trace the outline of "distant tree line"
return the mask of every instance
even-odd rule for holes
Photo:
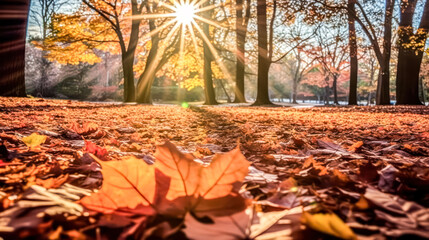
[[[40,28],[40,35],[31,39],[31,44],[40,49],[40,72],[35,89],[42,96],[46,96],[49,82],[48,70],[53,62],[77,66],[91,66],[104,61],[103,56],[107,53],[120,56],[120,80],[114,84],[123,89],[123,102],[151,103],[154,96],[152,90],[157,78],[168,77],[187,89],[200,88],[204,95],[206,105],[218,104],[217,97],[221,96],[230,102],[241,103],[254,99],[254,105],[272,104],[272,98],[284,99],[285,86],[271,81],[273,66],[282,65],[289,82],[289,97],[293,103],[297,103],[297,96],[315,96],[329,105],[332,98],[334,104],[339,104],[339,99],[347,99],[349,105],[357,105],[359,99],[366,99],[369,104],[374,98],[376,105],[389,105],[393,96],[397,104],[422,105],[425,97],[422,74],[425,70],[426,42],[429,29],[429,4],[427,0],[367,0],[239,0],[231,1],[209,0],[198,6],[205,11],[196,14],[212,21],[198,21],[194,28],[196,38],[188,39],[181,36],[186,28],[177,29],[167,18],[147,17],[156,14],[164,14],[172,11],[155,1],[144,0],[140,1],[82,0],[79,6],[72,11],[59,10],[66,3],[61,0],[36,0],[31,10],[33,20]],[[26,26],[25,22],[29,11],[28,0],[8,0],[1,3],[4,14],[18,9],[23,13],[21,17],[1,18],[0,38],[11,57],[2,59],[1,76],[1,96],[25,96],[25,85],[23,79],[23,52]],[[255,91],[249,84],[254,79]],[[256,94],[249,97],[250,91]]]

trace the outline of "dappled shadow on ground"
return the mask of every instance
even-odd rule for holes
[[[208,110],[211,108],[201,107],[189,107],[196,115],[198,119],[196,123],[197,123],[199,128],[205,130],[206,140],[208,143],[220,145],[225,149],[222,150],[230,150],[235,145],[242,135],[242,132],[239,126],[240,122],[242,124],[242,120],[236,119],[230,119],[225,115],[220,112],[215,112]]]

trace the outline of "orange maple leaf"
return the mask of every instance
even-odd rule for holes
[[[249,163],[237,148],[227,153],[215,155],[210,165],[206,166],[194,161],[192,154],[182,153],[170,142],[166,142],[165,144],[158,146],[155,154],[156,162],[152,165],[146,164],[143,160],[133,157],[120,161],[103,162],[93,156],[101,166],[104,179],[102,187],[98,192],[80,201],[85,207],[102,212],[112,212],[120,208],[126,208],[133,209],[139,206],[150,206],[158,213],[183,217],[189,211],[198,212],[202,214],[211,213],[217,215],[222,215],[243,210],[246,204],[244,199],[237,193],[248,171]]]
[[[181,153],[171,142],[167,142],[162,145],[158,146],[155,155],[156,161],[154,167],[172,179],[166,197],[167,200],[171,201],[170,204],[163,204],[162,208],[169,207],[163,211],[167,214],[173,213],[177,215],[183,216],[189,211],[197,212],[201,215],[209,213],[217,215],[228,214],[232,212],[242,210],[246,203],[238,193],[241,184],[248,172],[249,163],[242,154],[238,147],[230,152],[215,155],[208,167],[196,162],[192,155]],[[224,213],[218,213],[221,208]]]
[[[164,144],[158,146],[154,155],[156,161],[154,164],[155,168],[159,169],[163,173],[171,178],[171,184],[166,197],[169,200],[173,200],[179,197],[190,196],[195,196],[199,185],[199,181],[202,165],[194,161],[194,157],[190,154],[186,153],[181,153],[171,142],[165,142]]]
[[[214,156],[209,166],[203,167],[200,182],[199,195],[206,199],[213,199],[227,196],[231,192],[238,192],[242,182],[248,173],[248,168],[250,164],[242,154],[238,147],[227,153],[219,154]]]
[[[120,208],[126,208],[133,209],[141,205],[144,206],[151,206],[155,201],[156,188],[155,173],[155,168],[144,161],[131,156],[127,160],[105,162],[90,154],[102,167],[103,179],[103,183],[101,189],[97,192],[80,200],[80,203],[89,209],[105,213],[111,213]]]

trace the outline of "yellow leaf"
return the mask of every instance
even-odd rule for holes
[[[38,133],[33,133],[29,136],[21,138],[23,139],[21,140],[29,147],[36,147],[46,142],[47,136],[43,135],[39,135]]]
[[[367,200],[362,196],[361,196],[358,202],[355,203],[355,206],[359,209],[364,210],[369,208],[369,204]]]
[[[336,214],[332,213],[327,213],[325,214],[321,213],[315,214],[311,214],[307,212],[303,212],[302,217],[302,222],[314,230],[334,236],[343,239],[357,239],[357,237],[354,233]]]

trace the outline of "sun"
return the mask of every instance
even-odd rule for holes
[[[232,81],[232,77],[212,43],[210,39],[203,30],[200,25],[200,23],[207,24],[220,29],[224,27],[215,20],[211,18],[209,14],[203,13],[213,10],[222,6],[222,3],[216,4],[209,4],[207,0],[154,0],[162,11],[167,10],[167,12],[157,13],[156,12],[132,16],[132,19],[165,19],[166,21],[155,29],[142,36],[143,38],[157,34],[165,29],[169,29],[166,36],[163,40],[164,43],[168,43],[178,34],[180,34],[180,45],[179,49],[180,59],[183,59],[185,42],[187,36],[190,36],[194,47],[195,54],[200,54],[197,42],[197,35],[204,42],[213,56],[215,61],[224,74],[227,80]],[[148,67],[148,76],[152,72],[156,70],[159,63],[165,51],[167,44],[163,44],[157,52],[154,59]]]
[[[195,5],[187,3],[183,4],[181,4],[177,6],[175,12],[176,21],[182,24],[189,25],[194,20],[196,9]]]

